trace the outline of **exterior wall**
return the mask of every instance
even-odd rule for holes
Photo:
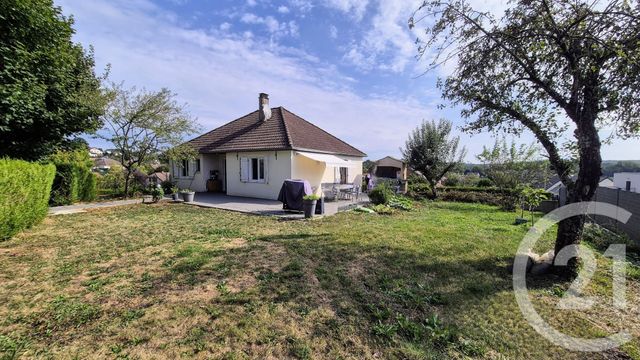
[[[250,197],[276,200],[284,180],[292,178],[291,167],[292,155],[292,151],[258,151],[256,152],[234,152],[226,154],[227,182],[227,195]],[[264,183],[244,182],[240,181],[240,157],[264,157],[266,161],[265,167],[266,171]]]
[[[304,156],[298,155],[294,153],[292,163],[292,178],[308,180],[316,194],[320,195],[321,189],[321,184],[326,183],[335,183],[339,182],[339,171],[335,166],[327,165],[323,162],[315,161]],[[361,157],[354,157],[340,156],[340,157],[351,161],[347,174],[347,183],[353,183],[357,175],[362,175],[362,163],[363,161]]]
[[[631,180],[631,191],[633,192],[640,193],[640,173],[623,172],[621,173],[614,173],[613,183],[614,181],[614,187],[624,190],[626,189],[626,182]]]
[[[225,185],[224,180],[225,169],[224,164],[225,154],[200,154],[199,156],[201,168],[199,172],[195,172],[196,166],[195,161],[190,161],[189,166],[189,175],[185,177],[182,176],[182,169],[179,164],[170,162],[171,175],[175,182],[177,187],[184,189],[188,188],[197,192],[203,192],[207,191],[206,186],[206,182],[210,177],[210,171],[217,170],[220,172],[219,176],[223,181],[223,190]]]

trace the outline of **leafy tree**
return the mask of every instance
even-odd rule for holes
[[[436,184],[450,171],[461,164],[466,152],[464,147],[458,152],[459,142],[459,137],[451,137],[452,123],[446,119],[442,119],[437,123],[434,121],[423,121],[423,123],[410,133],[404,149],[401,149],[404,159],[411,168],[421,172],[429,183],[431,190],[431,194],[434,199],[437,195]]]
[[[363,166],[363,174],[370,173],[373,169],[375,166],[375,162],[371,161],[373,160],[366,159],[368,160],[363,161],[362,168]]]
[[[547,162],[538,160],[539,148],[534,144],[527,145],[525,144],[517,145],[513,139],[509,145],[505,138],[497,139],[492,149],[483,146],[483,151],[476,158],[485,165],[484,171],[486,175],[497,187],[515,189],[521,186],[527,185],[532,186],[546,183],[550,177],[550,169]]]
[[[0,7],[0,155],[31,160],[39,159],[60,149],[70,140],[81,133],[94,131],[100,127],[99,117],[103,112],[106,100],[101,88],[101,80],[94,72],[94,59],[92,51],[85,51],[81,45],[72,42],[73,28],[73,19],[62,16],[60,7],[54,7],[52,0],[2,0]]]
[[[543,201],[548,199],[548,193],[542,189],[538,189],[527,186],[521,189],[521,195],[524,203],[528,208],[531,218],[531,222],[533,226],[534,220],[534,214],[533,210],[539,206]]]
[[[568,191],[568,202],[573,203],[591,200],[597,187],[601,169],[601,141],[598,130],[605,122],[615,127],[620,137],[637,136],[640,129],[640,99],[637,95],[640,88],[640,8],[626,1],[534,0],[514,0],[499,22],[493,15],[476,11],[464,0],[455,1],[433,0],[424,2],[409,21],[410,28],[426,18],[429,22],[419,48],[421,56],[433,56],[431,66],[436,67],[449,60],[456,59],[457,65],[452,75],[438,81],[444,98],[453,104],[463,106],[462,114],[469,120],[465,129],[472,132],[501,130],[518,134],[526,129],[535,136],[547,153],[550,162]],[[577,216],[559,223],[555,247],[556,254],[567,245],[579,243],[585,217]],[[571,180],[569,155],[575,156],[578,164],[577,180]],[[567,274],[575,273],[577,261],[573,260]]]
[[[169,158],[176,158],[192,156],[193,149],[185,146],[177,146],[183,141],[183,137],[198,130],[196,122],[186,111],[185,106],[177,103],[175,99],[175,94],[165,88],[155,92],[133,89],[125,89],[120,85],[113,85],[110,91],[112,98],[103,117],[105,127],[103,131],[98,133],[100,137],[111,142],[120,155],[119,159],[124,170],[124,193],[126,198],[129,194],[129,186],[135,171],[143,165],[157,158],[163,152],[171,154]]]

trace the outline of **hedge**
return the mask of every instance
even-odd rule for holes
[[[0,159],[0,240],[6,240],[20,231],[40,222],[46,216],[48,209],[48,204],[51,188],[55,173],[55,166],[50,164],[41,164],[3,158],[5,159]]]
[[[56,166],[56,173],[53,184],[50,199],[50,204],[55,206],[72,204],[78,201],[91,201],[95,200],[97,193],[95,174],[91,172],[92,163],[86,151],[79,150],[74,152],[60,152],[51,156],[48,160]]]

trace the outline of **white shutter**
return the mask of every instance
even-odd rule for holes
[[[247,182],[249,179],[249,177],[250,159],[245,157],[241,157],[240,160],[240,181],[243,182]]]
[[[334,172],[334,183],[339,183],[340,177],[339,167],[335,166],[333,166]]]

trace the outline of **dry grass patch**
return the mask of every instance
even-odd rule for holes
[[[580,358],[584,356],[551,345],[531,329],[520,314],[513,297],[510,274],[505,270],[527,228],[511,225],[514,215],[491,207],[466,204],[431,203],[411,212],[387,216],[344,214],[308,222],[282,222],[272,218],[171,204],[137,205],[48,218],[45,222],[0,245],[0,358],[132,358],[307,359],[542,358]],[[540,313],[568,333],[597,337],[623,325],[632,331],[635,340],[618,350],[605,354],[590,354],[594,358],[639,357],[638,282],[628,282],[630,308],[625,312],[612,312],[600,307],[584,313],[556,312],[555,303],[568,284],[536,279],[531,290]],[[610,273],[598,272],[588,293],[606,297],[610,292]],[[548,247],[553,236],[543,238]],[[599,256],[605,270],[608,261]]]

